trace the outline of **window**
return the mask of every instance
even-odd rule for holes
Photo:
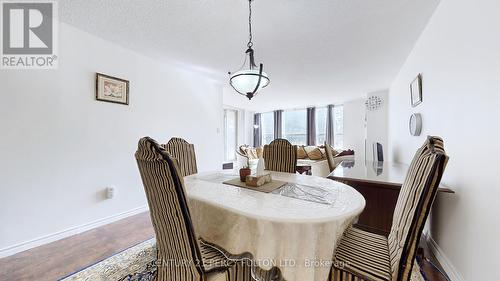
[[[224,137],[225,141],[224,148],[225,161],[232,161],[236,160],[237,138],[237,130],[238,110],[226,109],[224,111]]]
[[[283,119],[283,138],[286,139],[295,145],[306,145],[307,141],[307,113],[306,109],[301,109],[299,110],[284,111],[282,119]]]
[[[343,142],[344,140],[344,119],[343,106],[335,106],[334,109],[333,113],[334,123],[334,147],[337,148],[343,148],[344,144]]]
[[[286,139],[295,145],[307,145],[307,109],[297,109],[295,110],[287,110],[282,112],[282,138]],[[316,135],[315,137],[316,145],[322,145],[326,140],[328,109],[327,107],[317,107],[315,111],[315,127]],[[333,119],[332,121],[334,133],[334,142],[333,146],[336,148],[343,148],[343,105],[333,107]],[[261,122],[262,144],[269,144],[274,138],[274,112],[268,112],[266,113],[261,113]]]
[[[315,118],[316,124],[315,123],[316,129],[316,145],[323,145],[326,139],[326,134],[327,108],[325,107],[320,107],[315,110],[316,114]]]
[[[266,113],[262,113],[261,116],[261,123],[262,141],[262,145],[267,144],[268,144],[274,140],[274,116],[273,112],[268,112]]]

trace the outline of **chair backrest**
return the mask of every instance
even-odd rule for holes
[[[281,172],[294,173],[296,172],[297,154],[297,146],[292,145],[288,140],[282,139],[276,139],[268,145],[264,146],[263,156],[266,170]]]
[[[379,162],[384,161],[383,152],[383,145],[377,142],[376,141],[373,145],[373,161],[377,161]]]
[[[185,140],[177,137],[172,137],[164,147],[169,153],[173,158],[177,159],[180,170],[182,177],[188,176],[197,173],[196,155],[195,152],[194,145],[189,143]]]
[[[203,272],[201,255],[196,240],[184,191],[183,180],[179,174],[179,170],[176,161],[155,141],[149,137],[141,138],[135,154],[150,209],[150,213],[156,236],[158,256],[158,281],[177,280],[180,275],[183,280],[203,280]]]
[[[416,153],[409,168],[406,178],[400,191],[393,217],[393,221],[390,233],[388,239],[391,262],[392,276],[393,281],[409,281],[418,245],[424,226],[437,192],[448,158],[444,150],[444,144],[442,139],[438,137],[429,137],[424,144]]]
[[[330,172],[334,172],[333,171],[336,167],[336,165],[334,159],[334,152],[332,148],[329,144],[325,142],[324,144],[325,146],[325,151],[326,157],[328,164]]]

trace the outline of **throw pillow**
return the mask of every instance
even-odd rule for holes
[[[310,160],[320,160],[324,159],[324,155],[318,147],[312,146],[308,146],[304,148]]]
[[[300,159],[306,159],[308,156],[305,150],[304,146],[297,146],[297,158]]]
[[[253,159],[257,159],[258,157],[257,158],[257,153],[255,148],[249,148],[245,151],[247,152],[248,159],[252,160]]]
[[[257,146],[256,151],[257,158],[263,158],[263,147],[258,147]]]

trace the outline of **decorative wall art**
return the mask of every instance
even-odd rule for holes
[[[96,100],[122,104],[129,105],[129,81],[99,73],[96,73]]]
[[[413,81],[410,85],[411,104],[413,108],[414,107],[418,106],[423,101],[422,84],[422,76],[420,73]]]
[[[383,101],[381,97],[377,96],[370,96],[365,102],[366,109],[369,111],[373,111],[377,110],[382,107]]]

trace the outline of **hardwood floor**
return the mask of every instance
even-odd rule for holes
[[[154,237],[154,232],[148,212],[146,212],[76,235],[45,245],[16,254],[6,258],[0,259],[0,280],[17,281],[53,281],[86,267],[138,243]],[[439,272],[434,269],[430,263],[424,261],[422,266],[429,281],[447,281]],[[432,258],[428,250],[424,248],[426,257]]]
[[[154,232],[148,212],[146,212],[76,235],[16,254],[6,258],[0,259],[0,280],[16,281],[21,280],[31,281],[35,280],[40,281],[53,281],[68,275],[85,267],[110,256],[133,245],[154,237]]]

